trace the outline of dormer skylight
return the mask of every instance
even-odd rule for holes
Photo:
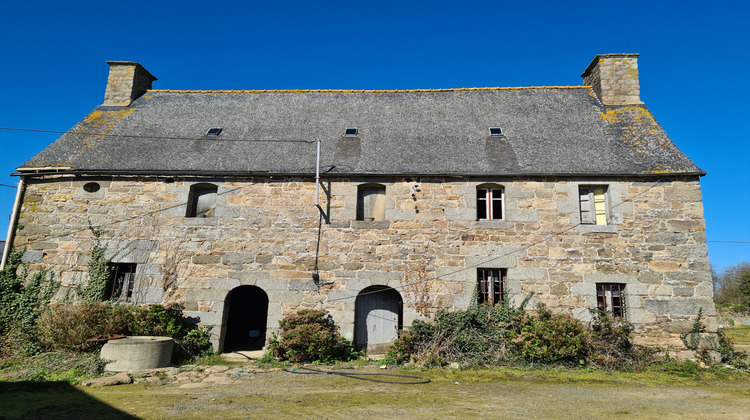
[[[220,132],[221,134],[222,128],[209,128],[206,133],[205,135],[208,136],[219,136]]]
[[[347,128],[345,131],[344,136],[349,137],[353,137],[358,135],[358,129],[356,128]]]
[[[503,136],[503,133],[502,128],[498,127],[490,127],[489,130],[490,136],[496,137],[501,136]]]

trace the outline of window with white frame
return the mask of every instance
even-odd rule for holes
[[[505,269],[493,268],[479,268],[477,271],[478,290],[477,299],[477,303],[482,304],[486,303],[494,306],[502,301],[503,289],[503,281],[505,273]]]
[[[481,186],[477,188],[477,220],[500,220],[504,218],[504,188],[495,186],[487,187]]]
[[[374,184],[366,184],[358,187],[357,202],[357,209],[356,220],[369,221],[384,221],[385,199],[385,186]]]
[[[617,283],[596,283],[597,309],[613,318],[624,318],[624,293],[625,285]]]
[[[579,186],[579,195],[581,224],[607,225],[607,186]]]

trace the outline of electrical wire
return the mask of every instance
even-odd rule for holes
[[[314,374],[336,375],[354,379],[369,381],[373,382],[391,384],[410,385],[431,383],[430,379],[423,378],[415,376],[380,373],[350,373],[338,371],[327,371],[303,367],[297,367],[290,369],[285,369],[284,371],[295,374],[307,375]],[[392,381],[373,379],[365,376],[393,377],[415,379],[415,381]],[[297,369],[308,371],[311,373],[297,371]]]

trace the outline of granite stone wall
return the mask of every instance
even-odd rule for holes
[[[384,285],[397,289],[404,300],[404,326],[443,309],[464,309],[474,300],[478,268],[505,268],[504,290],[515,305],[533,290],[532,305],[540,301],[555,311],[590,320],[589,309],[596,307],[596,283],[624,283],[626,318],[635,325],[639,343],[678,348],[683,346],[678,334],[689,331],[701,307],[710,332],[717,328],[698,177],[653,180],[569,178],[324,178],[320,192],[322,215],[315,206],[315,186],[313,180],[283,177],[233,178],[186,178],[142,177],[74,178],[62,176],[28,180],[14,247],[26,249],[25,261],[34,269],[49,269],[64,284],[56,299],[75,298],[76,286],[88,282],[87,265],[95,240],[89,225],[102,229],[101,238],[114,262],[136,262],[136,283],[132,299],[134,303],[177,302],[185,305],[187,315],[212,328],[215,345],[219,348],[226,325],[225,305],[230,290],[243,285],[259,286],[269,297],[267,330],[275,330],[280,319],[299,308],[323,308],[330,312],[348,339],[353,337],[356,295],[369,286]],[[607,185],[607,225],[580,225],[579,185]],[[386,187],[385,221],[356,221],[357,185],[376,182]],[[476,186],[489,184],[505,190],[505,211],[503,220],[476,221]],[[191,184],[212,183],[218,187],[214,218],[185,217]],[[403,287],[406,279],[422,279],[419,287]],[[427,296],[427,305],[416,311],[419,294]],[[99,191],[88,192],[83,185],[98,182]],[[317,264],[320,280],[315,283],[312,274]]]

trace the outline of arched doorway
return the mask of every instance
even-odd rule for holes
[[[225,306],[227,324],[223,348],[225,352],[249,350],[259,350],[264,347],[266,338],[266,329],[268,309],[268,296],[261,288],[254,286],[240,286],[229,293],[226,299]]]
[[[398,337],[398,332],[403,326],[403,302],[401,296],[395,289],[384,286],[371,286],[361,291],[355,300],[355,346],[359,349],[363,349],[370,353],[385,351],[390,344]]]

